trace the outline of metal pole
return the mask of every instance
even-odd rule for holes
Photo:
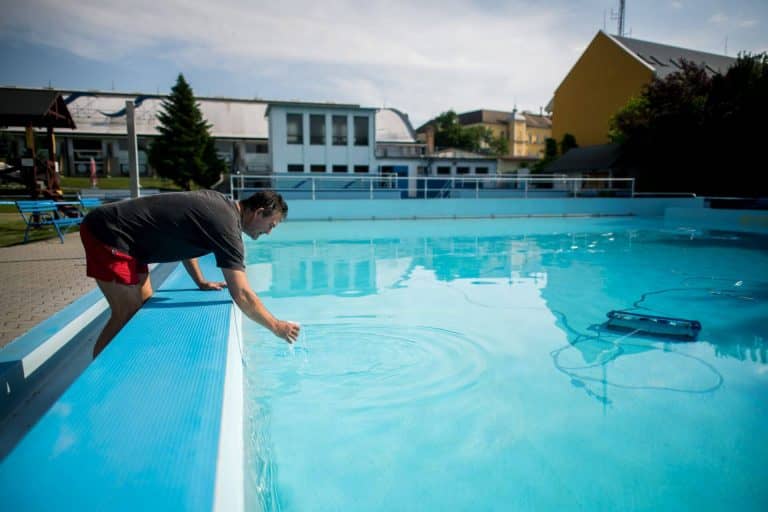
[[[134,103],[130,100],[126,102],[126,115],[127,129],[129,152],[128,150],[129,162],[130,192],[132,198],[137,198],[140,196],[137,147],[137,141],[135,129],[134,110]]]

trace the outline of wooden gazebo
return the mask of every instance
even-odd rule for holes
[[[35,156],[34,137],[34,128],[45,128],[47,133],[47,146],[49,154],[49,159],[46,171],[47,175],[48,188],[54,193],[60,190],[59,177],[55,167],[55,163],[57,159],[54,134],[54,128],[77,128],[62,96],[58,91],[45,89],[37,90],[19,90],[11,88],[0,88],[0,127],[26,127],[27,146],[31,151],[30,157],[34,160]],[[37,195],[36,184],[36,177],[37,171],[33,165],[32,178],[29,184],[33,196]]]

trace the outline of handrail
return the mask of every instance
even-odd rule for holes
[[[450,181],[446,180],[446,182],[441,188],[439,192],[439,197],[443,198],[449,196],[450,196],[450,190],[456,188],[455,177],[452,177]]]
[[[561,175],[508,176],[498,175],[426,176],[409,176],[369,174],[321,175],[310,175],[306,173],[282,174],[268,176],[239,174],[230,176],[230,188],[232,196],[239,199],[242,194],[268,188],[298,198],[322,199],[365,198],[371,199],[384,198],[472,198],[476,199],[488,197],[503,198],[557,197],[580,197],[605,196],[636,197],[634,178],[614,178],[568,177]]]
[[[692,192],[634,192],[634,196],[655,197],[680,197],[693,198],[698,197],[696,193]]]

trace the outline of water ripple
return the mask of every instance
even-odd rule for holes
[[[332,393],[339,401],[338,405],[343,408],[362,409],[397,406],[451,394],[474,386],[487,367],[488,355],[481,345],[461,333],[429,326],[382,326],[359,324],[340,325],[305,325],[302,330],[303,334],[296,347],[289,349],[284,360],[294,359],[295,363],[290,367],[295,376],[287,386],[294,389],[301,384],[308,384],[323,393]],[[285,387],[278,385],[279,393],[291,392]],[[284,376],[289,372],[284,368],[276,371]]]

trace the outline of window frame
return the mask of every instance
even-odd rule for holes
[[[344,146],[348,145],[348,115],[332,115],[332,145],[337,146]]]
[[[368,116],[353,116],[354,138],[354,146],[363,147],[370,145],[370,124]],[[362,122],[366,123],[365,124],[365,133],[364,137],[360,136],[363,134],[358,132],[358,128],[362,126]]]
[[[303,113],[286,113],[286,143],[290,145],[303,145],[304,141],[303,132]],[[291,127],[296,123],[291,123],[298,118],[297,130],[296,133],[291,133]]]
[[[310,132],[310,145],[326,145],[326,118],[325,114],[309,114]],[[319,128],[320,133],[315,133],[316,128]],[[321,124],[316,124],[314,123],[320,119]]]

